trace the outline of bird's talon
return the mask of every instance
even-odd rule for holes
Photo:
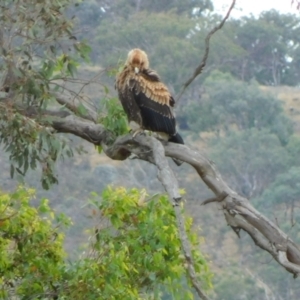
[[[138,130],[134,132],[132,138],[134,138],[139,135],[145,135],[144,131],[142,130]]]

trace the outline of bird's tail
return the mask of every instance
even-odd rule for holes
[[[174,134],[176,135],[170,136],[169,141],[170,142],[181,144],[184,144],[184,142],[180,134],[178,133]],[[180,166],[183,162],[177,159],[173,158],[172,159],[177,166]]]
[[[181,144],[184,144],[184,142],[180,134],[179,133],[175,133],[177,134],[170,136],[169,141],[170,142]]]

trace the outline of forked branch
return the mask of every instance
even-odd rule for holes
[[[170,143],[164,145],[164,153],[161,143],[152,137],[142,135],[138,135],[133,139],[131,135],[122,136],[113,142],[111,133],[101,125],[74,115],[68,115],[64,117],[52,116],[53,119],[50,125],[59,133],[69,133],[80,137],[95,145],[101,145],[107,156],[115,160],[126,160],[132,153],[141,159],[153,163],[158,167],[160,179],[171,199],[180,199],[178,188],[178,184],[172,171],[167,164],[165,156],[168,156],[180,160],[189,164],[193,167],[203,181],[212,191],[217,197],[204,201],[205,204],[214,202],[223,209],[224,216],[228,224],[236,230],[244,230],[253,240],[257,246],[270,253],[277,262],[296,277],[300,274],[300,248],[291,240],[292,239],[253,207],[248,200],[242,197],[232,190],[222,178],[215,165],[200,152],[189,148],[185,145],[181,145]],[[175,209],[180,208],[175,205]],[[185,256],[188,260],[189,255]]]
[[[186,146],[169,143],[165,146],[165,155],[185,162],[193,166],[196,171],[205,184],[211,189],[217,198],[209,199],[205,203],[216,202],[221,206],[228,225],[238,230],[243,230],[249,234],[257,246],[270,253],[277,262],[296,277],[300,274],[300,248],[292,241],[290,237],[254,208],[247,199],[243,198],[230,188],[223,179],[213,163],[198,151],[193,150]],[[114,144],[105,148],[105,153],[113,159],[124,160],[132,153],[142,159],[156,164],[153,155],[153,137],[138,135],[133,140],[130,134],[117,139]],[[164,186],[172,185],[174,181],[174,174],[163,164],[163,169],[160,177]],[[179,194],[173,185],[174,191],[167,190],[173,200],[178,198]],[[100,145],[105,146],[101,141],[101,136],[98,140],[95,135],[94,137]],[[78,123],[74,119],[77,130],[80,130]],[[98,127],[99,125],[90,126],[90,131],[94,126]],[[80,137],[85,136],[81,132]],[[95,133],[98,130],[91,130]]]
[[[147,147],[151,146],[148,152],[147,159],[143,153],[142,159],[146,159],[150,162],[156,165],[158,172],[158,178],[164,187],[169,196],[174,208],[179,232],[179,236],[181,241],[182,250],[187,264],[188,272],[191,282],[199,297],[204,300],[209,300],[202,290],[200,282],[197,278],[194,266],[191,248],[190,249],[190,245],[185,228],[184,216],[183,216],[180,203],[182,199],[179,192],[179,187],[178,182],[173,172],[168,163],[163,145],[157,140],[153,137],[149,137],[143,147]],[[139,156],[139,151],[134,153]]]
[[[197,76],[201,74],[206,64],[208,58],[210,47],[210,40],[213,35],[219,30],[222,28],[226,21],[229,17],[231,12],[235,5],[236,0],[233,0],[227,12],[227,13],[220,23],[211,30],[207,35],[205,39],[205,52],[201,61],[194,71],[193,75],[184,83],[181,91],[177,97],[176,98],[178,103],[184,92],[189,85],[194,81]]]

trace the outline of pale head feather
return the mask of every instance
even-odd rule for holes
[[[136,48],[129,51],[127,59],[125,64],[127,65],[125,66],[130,66],[135,73],[138,73],[143,70],[149,68],[149,61],[146,52],[145,52],[140,49]]]

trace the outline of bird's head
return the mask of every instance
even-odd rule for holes
[[[148,69],[149,67],[149,63],[148,58],[146,53],[140,49],[137,48],[130,51],[129,51],[126,63],[127,66],[131,67],[133,71],[137,74],[145,69]]]

